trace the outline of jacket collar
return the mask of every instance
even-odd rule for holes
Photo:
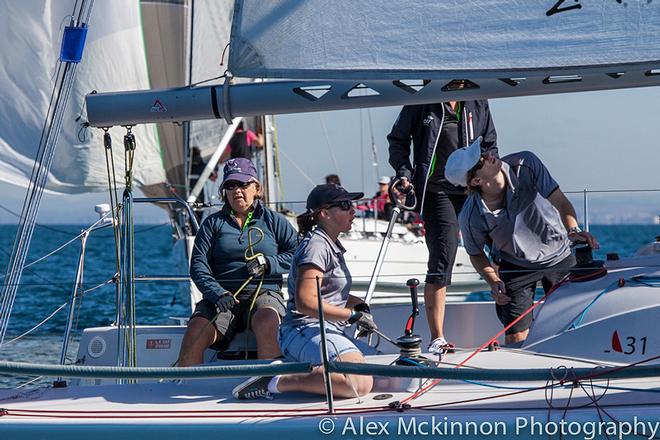
[[[260,218],[263,214],[263,204],[259,199],[255,199],[253,203],[253,213],[252,218]],[[229,203],[225,203],[220,211],[227,216],[233,216],[233,211]]]

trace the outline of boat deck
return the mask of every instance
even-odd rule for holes
[[[464,368],[481,369],[553,369],[558,380],[529,382],[517,381],[496,382],[443,380],[429,391],[409,401],[419,388],[418,380],[378,377],[373,392],[361,399],[335,399],[335,415],[328,415],[325,397],[296,393],[276,395],[273,400],[238,401],[231,396],[231,389],[244,379],[236,378],[154,382],[129,385],[72,386],[65,388],[45,388],[22,392],[6,390],[0,396],[0,431],[12,434],[8,438],[35,438],[61,430],[70,438],[81,438],[92,433],[98,438],[113,438],[122,433],[130,433],[132,438],[182,438],[183,432],[240,433],[243,438],[257,438],[283,430],[288,438],[308,438],[334,426],[334,436],[342,437],[340,429],[350,437],[368,436],[365,423],[369,421],[403,429],[423,429],[418,426],[422,422],[489,423],[501,422],[509,435],[517,424],[534,419],[545,423],[563,417],[568,420],[631,420],[636,416],[640,420],[657,420],[660,409],[660,378],[582,381],[576,388],[570,382],[557,386],[567,368],[597,368],[597,363],[533,354],[515,350],[501,349],[497,351],[478,353]],[[472,352],[459,350],[446,356],[440,368],[453,368]],[[368,362],[386,365],[394,361],[395,355],[369,356]],[[407,402],[411,406],[402,412],[389,407],[395,402]]]

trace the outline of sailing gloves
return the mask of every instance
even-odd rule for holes
[[[219,312],[224,313],[231,309],[237,302],[230,292],[226,292],[221,295],[216,302],[217,307]]]
[[[360,329],[357,335],[358,338],[367,336],[373,332],[373,331],[379,329],[378,328],[374,321],[373,317],[370,313],[370,307],[365,303],[360,303],[355,306],[348,320],[348,323],[351,324],[357,323],[357,327]]]
[[[262,255],[257,255],[256,258],[250,259],[252,260],[247,261],[246,266],[247,271],[250,276],[257,277],[261,276],[268,272],[269,267],[268,266],[268,262],[266,258]]]

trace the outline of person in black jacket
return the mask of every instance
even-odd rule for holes
[[[429,251],[428,269],[425,281],[424,295],[427,317],[432,340],[429,346],[429,352],[440,355],[452,347],[446,340],[443,333],[446,287],[451,284],[451,276],[459,239],[458,215],[466,198],[465,189],[453,185],[445,179],[444,169],[447,158],[454,150],[470,145],[479,135],[483,138],[481,144],[484,151],[493,150],[497,154],[496,133],[487,100],[450,102],[422,105],[404,106],[390,133],[387,137],[389,145],[389,162],[396,172],[396,177],[401,180],[401,187],[405,189],[412,183],[417,199],[417,209],[425,223],[427,247]],[[412,140],[412,162],[410,156]]]

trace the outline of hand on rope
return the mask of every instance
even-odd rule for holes
[[[265,234],[259,227],[250,227],[247,232],[248,244],[244,254],[246,262],[246,268],[249,275],[255,277],[262,276],[269,271],[268,262],[262,252],[255,253],[254,247],[262,241],[263,241]],[[258,235],[258,239],[254,242],[252,241],[253,233],[254,232]]]
[[[240,293],[256,276],[251,274],[233,294],[227,290],[219,296],[215,303],[218,311],[214,317],[206,325],[203,330],[214,324],[221,314],[226,312],[240,302],[237,298]],[[246,266],[251,260],[256,260],[260,257],[266,260],[262,253],[255,253],[253,248],[264,239],[264,233],[259,227],[252,227],[247,230],[248,244],[244,254],[246,261]],[[263,281],[263,274],[261,274],[261,278],[252,296],[252,301],[249,309],[248,322],[248,329],[251,325],[251,314],[257,297],[261,289]],[[257,242],[252,242],[252,232],[254,231],[259,235]],[[178,363],[178,359],[170,365],[175,367]],[[200,334],[204,334],[204,330]]]
[[[246,268],[250,276],[255,277],[263,276],[268,270],[268,262],[262,253],[258,253],[254,258],[250,259],[246,262]]]
[[[226,292],[221,295],[218,299],[215,304],[218,309],[219,313],[223,313],[228,311],[238,303],[238,300],[236,300],[234,294],[233,296],[230,292]]]

